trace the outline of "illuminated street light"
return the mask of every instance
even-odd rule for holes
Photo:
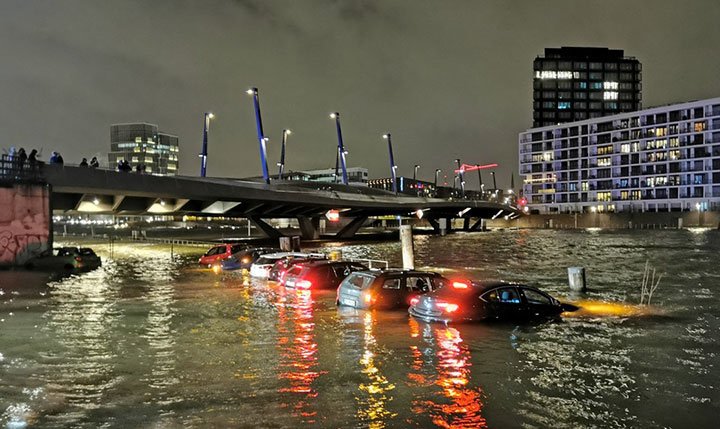
[[[417,179],[417,172],[420,167],[420,165],[416,165],[418,164],[414,165],[413,180],[416,181]]]
[[[440,169],[436,169],[435,171],[435,175],[434,186],[437,191],[438,180],[439,174],[442,170]]]
[[[256,119],[256,125],[259,144],[262,171],[264,180],[268,185],[270,182],[267,161],[267,157],[266,144],[268,140],[264,135],[262,123],[258,90],[257,88],[250,88],[245,92],[253,97],[253,101]]]
[[[209,130],[210,120],[214,118],[214,114],[210,112],[204,112],[204,124],[203,133],[202,148],[200,156],[201,160],[201,168],[200,177],[206,177],[207,158],[207,154],[208,136]]]
[[[281,154],[280,161],[277,165],[279,166],[278,180],[282,180],[284,170],[285,160],[286,146],[287,136],[293,133],[289,129],[285,129],[282,131]]]
[[[340,122],[340,115],[337,111],[330,114],[330,118],[335,120],[338,141],[338,145],[336,163],[336,177],[337,175],[337,163],[338,159],[342,170],[342,183],[348,186],[348,180],[346,164],[346,157],[347,153],[344,147]]]
[[[388,142],[389,157],[391,176],[393,193],[397,194],[397,184],[396,173],[397,167],[395,164],[391,136],[390,132],[385,134],[383,134],[383,138],[387,140]]]

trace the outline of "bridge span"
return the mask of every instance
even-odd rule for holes
[[[281,234],[262,219],[297,218],[304,238],[317,238],[319,220],[330,210],[337,210],[342,218],[352,219],[338,234],[338,238],[347,238],[355,234],[369,217],[392,215],[408,217],[415,216],[422,210],[422,216],[438,231],[441,223],[456,218],[465,218],[466,229],[477,229],[481,224],[481,220],[506,216],[520,216],[521,212],[516,207],[487,201],[460,199],[453,200],[433,198],[411,197],[371,188],[319,182],[274,182],[270,184],[245,180],[180,176],[161,176],[70,166],[44,165],[43,176],[51,190],[51,206],[53,213],[83,213],[129,215],[178,215],[240,217],[248,218],[269,236],[275,237]]]

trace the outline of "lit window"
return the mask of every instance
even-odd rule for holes
[[[603,81],[603,88],[607,90],[617,90],[618,88],[618,82],[609,81],[605,81],[604,83]]]
[[[602,83],[600,82],[591,82],[590,86],[592,90],[593,89],[602,89]]]
[[[696,132],[700,132],[705,130],[706,128],[706,122],[704,121],[700,121],[702,122],[695,122],[694,125],[694,131]]]
[[[630,151],[630,144],[628,143],[626,143],[621,145],[620,150],[623,153],[629,153]]]
[[[609,157],[606,157],[602,158],[598,158],[597,163],[598,166],[610,166],[611,164],[611,158]]]
[[[603,99],[606,100],[617,100],[618,98],[618,92],[616,91],[604,91],[603,95]]]
[[[140,143],[142,142],[142,138],[140,137],[136,137],[135,140],[136,143]]]
[[[558,102],[558,109],[569,109],[571,106],[571,102]]]

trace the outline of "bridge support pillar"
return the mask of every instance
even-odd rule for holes
[[[297,218],[301,232],[302,238],[312,240],[318,239],[320,235],[319,230],[320,218],[310,218],[306,216],[297,216]]]
[[[352,238],[357,232],[364,224],[367,219],[367,216],[360,216],[355,218],[338,232],[336,235],[337,238],[343,239]]]
[[[485,229],[485,219],[481,218],[480,218],[471,226],[469,230],[472,231],[477,231],[479,227],[483,232]]]
[[[274,228],[270,225],[257,216],[250,216],[249,218],[250,222],[258,228],[265,234],[270,238],[279,238],[285,236],[281,232]]]
[[[0,266],[22,266],[32,257],[52,248],[52,227],[51,204],[50,198],[51,190],[49,186],[38,184],[13,184],[9,186],[0,186]]]
[[[469,231],[470,229],[470,219],[469,217],[465,217],[464,219],[463,217],[463,230],[465,231]]]
[[[437,219],[427,218],[428,223],[431,225],[435,233],[439,234],[440,232],[440,226]]]

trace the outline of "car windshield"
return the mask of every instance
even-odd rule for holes
[[[358,289],[365,289],[370,286],[375,278],[374,276],[357,272],[352,274],[346,278],[345,283],[354,287]]]
[[[287,271],[287,276],[293,276],[300,275],[305,267],[300,265],[296,265],[292,267]]]
[[[95,254],[93,250],[89,248],[81,248],[80,250],[80,254],[86,256],[95,256]]]
[[[225,247],[223,246],[216,246],[218,247],[214,247],[208,250],[204,256],[209,256],[216,255],[216,254],[224,252]]]

